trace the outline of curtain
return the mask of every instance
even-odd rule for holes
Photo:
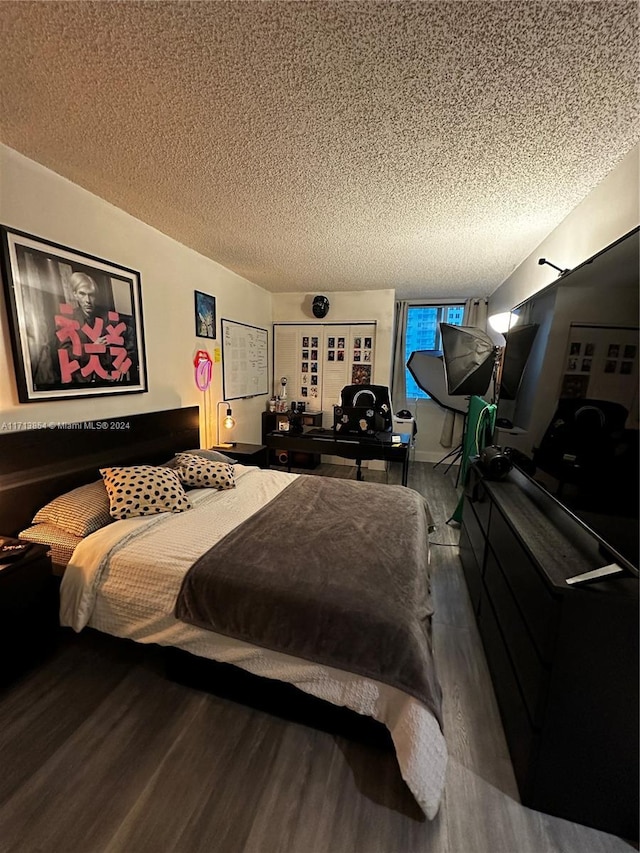
[[[481,298],[475,297],[466,300],[463,321],[463,326],[472,326],[486,332],[488,311],[488,301],[486,297]],[[460,440],[463,421],[463,416],[448,410],[446,412],[440,439],[440,444],[447,449],[453,446],[455,440],[457,444]]]
[[[488,305],[488,299],[486,298],[472,298],[467,300],[465,304],[465,309],[463,319],[463,325],[468,326],[472,326],[480,329],[485,332],[487,327]]]
[[[409,301],[396,301],[395,307],[394,340],[391,395],[393,411],[396,412],[407,408],[406,391],[406,329]]]

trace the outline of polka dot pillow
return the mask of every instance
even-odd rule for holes
[[[110,502],[110,513],[113,518],[119,520],[137,516],[144,516],[167,512],[181,512],[192,507],[175,470],[148,465],[105,468],[100,470]]]
[[[231,489],[235,487],[235,479],[233,465],[208,459],[187,453],[181,453],[176,455],[177,465],[176,470],[182,483],[186,486],[194,488],[212,488],[220,490]]]

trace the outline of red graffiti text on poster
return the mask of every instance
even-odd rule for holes
[[[120,320],[118,312],[112,311],[107,312],[107,322],[101,317],[96,317],[92,326],[85,322],[81,327],[78,320],[73,317],[73,306],[65,303],[59,306],[60,313],[55,316],[56,336],[60,343],[69,343],[71,347],[60,347],[58,353],[62,383],[70,383],[74,375],[78,370],[85,380],[94,375],[104,380],[117,380],[125,376],[133,365],[124,345],[124,333],[127,325]],[[101,361],[99,356],[110,355],[111,371],[107,370]],[[77,359],[83,356],[89,357],[82,366]],[[80,331],[87,340],[83,342]]]

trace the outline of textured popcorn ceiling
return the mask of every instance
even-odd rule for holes
[[[0,138],[3,142],[270,291],[321,291],[393,288],[403,297],[439,297],[490,294],[638,141],[638,11],[637,2],[250,2],[5,2],[1,2]]]

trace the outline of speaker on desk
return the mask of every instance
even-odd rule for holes
[[[302,451],[293,451],[281,449],[272,451],[271,464],[286,467],[309,469],[316,468],[320,462],[320,454],[310,453]]]

